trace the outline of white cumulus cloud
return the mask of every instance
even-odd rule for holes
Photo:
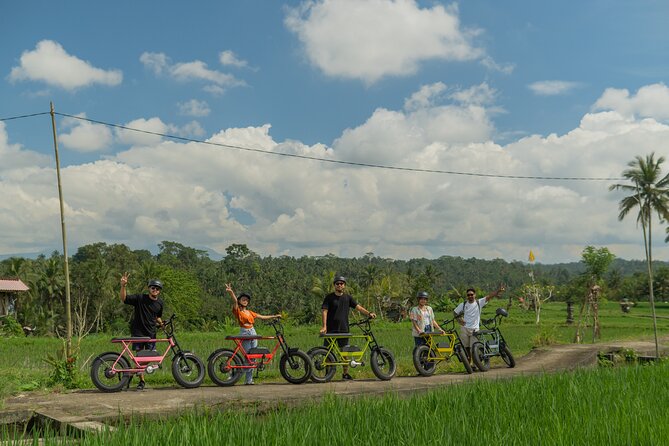
[[[116,137],[119,142],[130,145],[149,145],[159,143],[162,139],[162,134],[168,134],[175,131],[175,127],[164,123],[160,118],[155,117],[147,119],[141,118],[130,121],[123,126],[129,129],[123,129],[119,128],[115,129]]]
[[[457,7],[436,5],[431,8],[422,8],[413,0],[318,0],[301,3],[300,7],[288,9],[285,24],[289,30],[296,34],[303,46],[307,59],[327,75],[337,77],[360,79],[369,84],[373,83],[386,76],[406,76],[417,72],[421,63],[431,60],[466,61],[478,59],[484,56],[484,51],[474,45],[473,38],[481,31],[461,28]]]
[[[140,62],[148,69],[157,75],[166,74],[175,80],[183,82],[202,81],[210,83],[203,88],[214,95],[219,95],[229,88],[242,86],[246,85],[245,82],[228,73],[224,73],[216,70],[210,69],[205,62],[198,60],[187,62],[172,63],[169,57],[163,53],[157,53],[145,52],[140,57]]]
[[[8,78],[12,82],[29,80],[41,82],[70,91],[96,84],[115,86],[121,84],[123,77],[122,72],[116,69],[106,70],[94,67],[91,63],[69,54],[65,50],[60,44],[51,40],[41,40],[34,50],[23,52],[20,58],[20,65],[12,68]]]
[[[631,95],[627,89],[620,89],[608,88],[596,102],[593,107],[594,110],[612,110],[627,116],[650,117],[662,120],[669,120],[669,88],[661,83],[642,86],[636,93]]]
[[[225,50],[219,54],[219,60],[222,65],[227,66],[232,66],[240,68],[246,67],[248,66],[248,62],[244,60],[238,58],[234,52],[230,50]]]
[[[151,140],[139,141],[108,159],[66,167],[63,171],[67,217],[73,246],[100,241],[127,243],[134,248],[154,248],[159,241],[170,240],[223,252],[230,243],[244,243],[261,254],[362,256],[367,252],[394,258],[454,256],[486,258],[526,259],[530,248],[542,263],[578,260],[585,245],[607,246],[620,258],[643,258],[634,216],[622,222],[617,221],[619,193],[608,191],[608,186],[618,180],[590,181],[497,178],[493,175],[617,178],[644,146],[659,154],[669,153],[669,125],[651,117],[640,118],[612,110],[593,111],[583,116],[579,125],[565,134],[533,135],[503,145],[494,141],[495,133],[490,116],[495,101],[454,99],[454,93],[462,92],[465,98],[480,96],[471,92],[487,90],[483,84],[452,91],[435,84],[408,96],[413,106],[398,110],[378,108],[363,121],[343,132],[331,146],[274,139],[271,124],[218,130],[207,141],[264,150],[266,154],[195,142]],[[53,248],[60,231],[53,167],[47,157],[10,143],[0,122],[0,228],[0,248],[5,252],[32,252]],[[338,160],[349,160],[450,172],[446,174],[373,168],[277,156],[277,152]],[[157,130],[176,129],[157,118],[140,118],[127,125]],[[669,255],[669,248],[660,240],[654,250],[659,259]]]
[[[82,153],[101,151],[107,149],[113,140],[113,134],[109,127],[102,125],[72,118],[65,118],[63,122],[64,127],[70,131],[61,132],[59,136],[59,141],[68,148]],[[81,114],[80,117],[85,118],[86,114]]]

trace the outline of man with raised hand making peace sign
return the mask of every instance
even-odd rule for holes
[[[126,304],[134,307],[133,317],[130,323],[130,328],[131,336],[136,337],[149,337],[155,340],[157,326],[162,326],[163,323],[161,319],[164,305],[162,300],[159,296],[162,290],[163,286],[162,282],[158,280],[150,280],[148,283],[149,294],[143,294],[126,295],[126,289],[129,275],[126,271],[122,276],[120,280],[121,285],[120,296],[121,301]],[[139,351],[144,349],[151,350],[155,350],[155,342],[147,343],[133,343],[133,350]],[[144,390],[145,383],[143,374],[139,374],[140,381],[137,387],[138,390]]]

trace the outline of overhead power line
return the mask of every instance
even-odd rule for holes
[[[9,117],[4,118],[0,118],[0,121],[8,121],[18,119],[26,118],[43,115],[47,115],[51,113],[49,112],[40,112],[42,113],[37,113],[24,115]]]
[[[139,129],[59,112],[55,112],[56,115],[129,131],[163,137],[175,140],[203,144],[237,150],[276,156],[309,160],[327,163],[389,170],[424,173],[429,173],[490,178],[512,179],[547,180],[572,181],[621,181],[625,178],[613,177],[570,177],[527,175],[510,175],[446,170],[396,166],[333,159],[265,150],[261,149],[201,140],[163,133]],[[49,112],[33,114],[0,119],[2,121],[49,114]]]

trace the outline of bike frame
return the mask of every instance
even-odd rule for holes
[[[326,345],[327,351],[325,359],[331,354],[335,357],[335,362],[324,361],[323,366],[342,366],[351,364],[351,361],[362,362],[361,360],[367,351],[379,349],[380,347],[371,329],[371,319],[368,318],[364,320],[350,324],[361,328],[362,334],[358,335],[349,333],[327,333],[320,335],[329,343]],[[337,341],[338,339],[359,340],[365,345],[358,351],[342,351]]]
[[[134,337],[122,338],[112,338],[111,343],[121,344],[123,348],[115,362],[113,364],[111,370],[116,373],[128,373],[133,374],[144,373],[149,365],[153,363],[161,364],[171,350],[173,358],[182,351],[175,337],[173,327],[173,323],[174,315],[163,325],[163,330],[166,334],[167,338]],[[162,355],[148,356],[140,355],[141,352],[148,350],[140,350],[133,353],[132,346],[137,343],[167,343],[166,351]],[[127,368],[116,367],[120,359],[124,354],[128,355],[135,367]]]
[[[497,314],[494,318],[482,321],[483,324],[486,328],[486,330],[481,330],[475,333],[476,338],[484,345],[484,354],[487,359],[494,356],[500,356],[500,349],[502,345],[506,343],[499,328],[499,326],[502,316]]]
[[[328,341],[326,359],[331,353],[336,360],[333,362],[326,361],[322,364],[327,366],[348,365],[353,361],[360,362],[372,341],[372,337],[365,335],[356,335],[348,333],[336,333],[328,334],[320,335]],[[337,342],[338,339],[360,339],[365,345],[358,351],[342,351]]]
[[[296,350],[289,347],[285,339],[283,332],[283,327],[281,323],[277,321],[272,321],[267,323],[274,328],[276,336],[244,335],[236,335],[226,336],[225,340],[232,340],[235,344],[235,348],[232,356],[225,364],[232,369],[262,369],[267,365],[271,363],[280,346],[284,354],[288,354],[289,351]],[[247,352],[242,343],[249,340],[277,340],[269,353],[251,353]],[[246,364],[239,365],[235,365],[232,358],[236,355],[239,355],[246,359]],[[292,366],[292,358],[289,357]]]
[[[426,359],[430,361],[442,361],[450,359],[455,353],[456,344],[462,346],[462,343],[456,329],[455,328],[454,319],[442,322],[442,327],[445,327],[450,324],[452,326],[443,333],[433,332],[422,333],[421,335],[425,340],[429,348],[429,353]],[[442,340],[447,340],[448,346],[439,345],[444,341]]]

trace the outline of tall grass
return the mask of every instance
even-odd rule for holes
[[[576,372],[493,381],[482,380],[403,398],[393,395],[367,399],[352,399],[330,396],[318,403],[310,402],[301,407],[254,413],[252,408],[231,407],[224,413],[203,410],[190,412],[175,419],[142,422],[134,419],[128,426],[121,425],[117,431],[86,435],[81,440],[81,445],[175,444],[208,445],[254,444],[273,445],[344,445],[359,444],[404,445],[428,444],[501,445],[664,445],[669,435],[669,424],[665,421],[669,415],[669,388],[666,383],[669,364],[665,362],[654,366],[637,366],[614,369],[583,370]],[[53,438],[46,444],[61,444]]]

